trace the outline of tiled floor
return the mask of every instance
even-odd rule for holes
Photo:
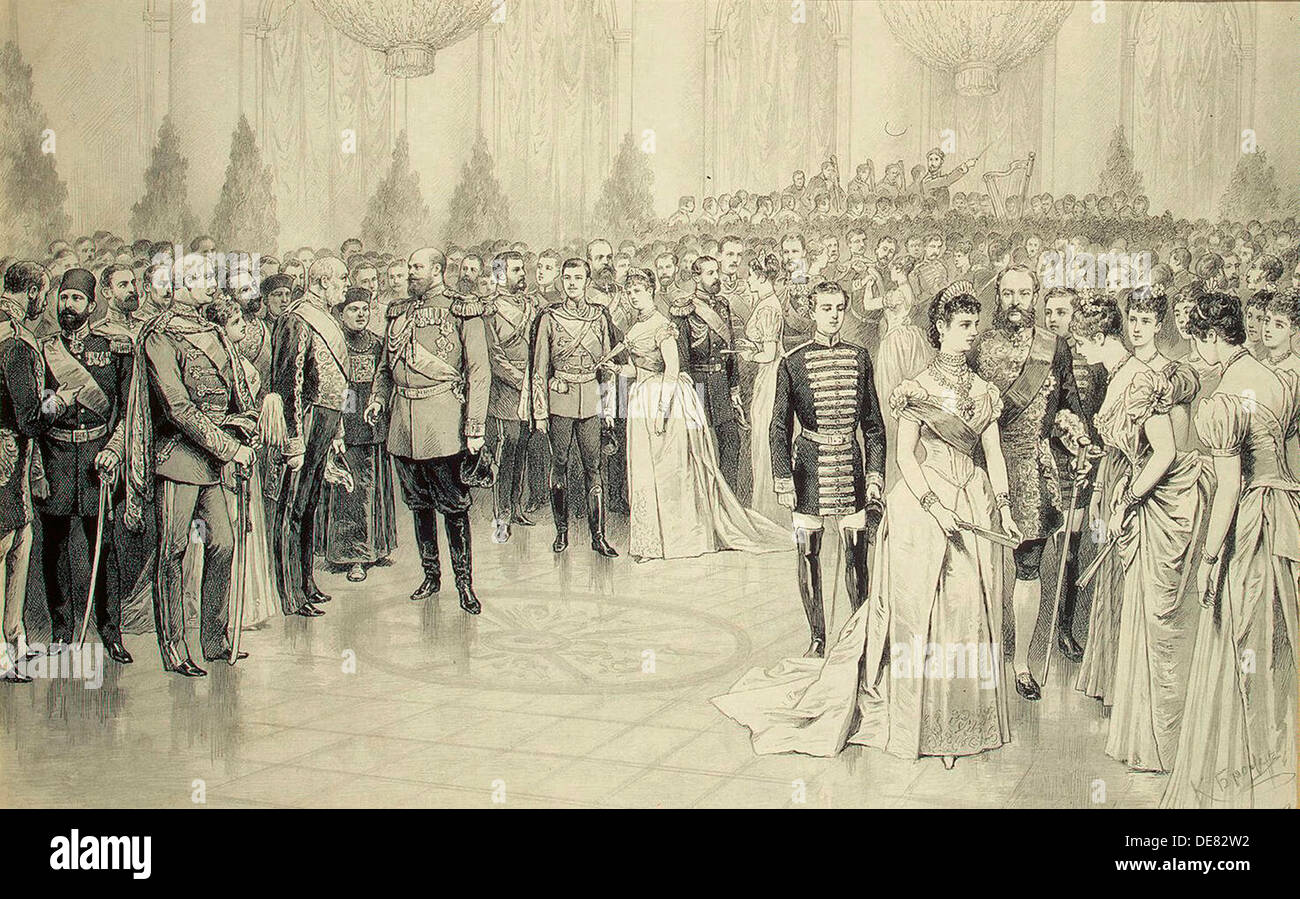
[[[0,687],[0,805],[122,807],[392,806],[937,807],[1150,807],[1158,802],[1164,779],[1130,772],[1104,755],[1105,724],[1096,705],[1069,687],[1074,667],[1056,660],[1041,703],[1012,699],[1013,743],[944,770],[938,760],[902,761],[874,750],[851,748],[835,759],[753,755],[747,733],[708,703],[748,669],[802,651],[807,636],[789,555],[720,555],[665,564],[600,559],[588,550],[581,523],[565,556],[551,554],[549,522],[517,530],[509,545],[492,545],[486,523],[476,520],[475,579],[486,609],[478,619],[462,614],[449,584],[435,602],[412,604],[406,597],[418,579],[408,530],[392,567],[376,568],[360,587],[326,573],[320,583],[336,597],[322,619],[281,619],[243,638],[251,657],[234,668],[215,663],[206,679],[192,680],[162,673],[152,635],[127,637],[135,665],[109,665],[97,691],[66,679]],[[625,534],[615,527],[612,541],[625,547]]]

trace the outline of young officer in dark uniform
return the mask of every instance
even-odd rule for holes
[[[40,440],[44,470],[49,487],[49,497],[37,502],[42,528],[44,586],[52,631],[51,643],[69,645],[77,634],[73,598],[87,595],[87,586],[72,576],[81,571],[88,578],[96,546],[103,540],[101,562],[94,587],[95,623],[107,653],[120,664],[133,661],[120,639],[121,592],[118,575],[118,555],[109,520],[114,505],[110,499],[102,522],[98,516],[101,484],[114,490],[124,454],[125,399],[129,392],[134,346],[131,337],[88,324],[95,307],[93,273],[75,267],[64,274],[57,295],[57,317],[61,332],[42,341],[46,389],[76,391],[76,400],[52,417]],[[83,532],[88,548],[84,566],[72,563],[69,539],[75,526]],[[72,582],[72,596],[64,591],[60,574],[65,571]]]
[[[454,577],[463,610],[474,615],[482,610],[472,584],[472,555],[469,512],[471,498],[460,467],[483,449],[491,379],[482,303],[473,297],[453,299],[445,293],[442,276],[446,258],[432,247],[416,250],[408,260],[409,298],[389,305],[384,349],[364,418],[373,425],[383,413],[388,415],[388,450],[395,460],[406,504],[413,511],[425,580],[410,597],[414,601],[424,600],[440,591],[440,568],[436,528],[438,511],[443,515]]]
[[[1079,301],[1078,291],[1069,287],[1052,287],[1044,293],[1045,326],[1047,330],[1066,341],[1071,353],[1073,374],[1079,399],[1081,418],[1090,429],[1106,393],[1108,378],[1105,364],[1089,364],[1078,349],[1071,327]],[[1085,521],[1094,485],[1090,482],[1080,489],[1067,528],[1068,543],[1064,584],[1057,620],[1057,649],[1064,657],[1073,662],[1082,662],[1084,651],[1073,635],[1074,616],[1077,608],[1079,560],[1081,528],[1091,525]],[[1060,476],[1060,490],[1063,498],[1071,495],[1074,478],[1068,475],[1070,458],[1060,447],[1052,445]]]
[[[709,423],[715,434],[720,469],[731,491],[737,492],[740,445],[740,424],[744,419],[738,361],[734,353],[736,333],[744,330],[731,311],[726,299],[722,297],[718,262],[710,256],[701,256],[691,265],[697,284],[694,294],[678,297],[669,309],[678,330],[679,355],[682,373],[689,373],[702,400]]]
[[[510,538],[512,523],[528,526],[534,523],[520,507],[522,496],[531,418],[522,396],[536,309],[526,290],[524,262],[521,253],[507,250],[493,259],[493,277],[497,289],[490,314],[484,317],[493,377],[488,411],[491,443],[498,465],[495,493],[496,540],[503,543]]]
[[[769,429],[774,485],[780,503],[792,510],[798,554],[797,569],[800,592],[812,635],[806,657],[823,657],[826,643],[826,623],[822,595],[820,556],[825,516],[836,516],[845,541],[845,573],[848,596],[854,611],[864,602],[868,588],[867,549],[867,506],[879,504],[883,493],[886,443],[883,418],[875,390],[868,350],[838,339],[848,307],[848,296],[839,284],[824,280],[813,289],[810,312],[814,326],[814,339],[789,351],[778,368],[773,418]],[[796,420],[801,428],[797,438],[793,437]]]

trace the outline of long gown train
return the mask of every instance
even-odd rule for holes
[[[871,596],[842,629],[823,659],[784,659],[771,669],[753,668],[726,694],[711,700],[723,713],[750,729],[756,753],[798,752],[816,756],[834,756],[848,743],[872,746],[903,758],[970,755],[999,747],[1010,740],[1001,635],[1003,549],[966,532],[949,542],[902,480],[890,490],[873,568]],[[980,432],[1000,413],[1001,401],[995,386],[989,385],[972,420],[966,423],[943,411],[944,401],[908,380],[891,399],[891,408],[935,425],[922,431],[927,481],[940,500],[962,520],[991,529],[996,505],[988,476],[971,458]]]

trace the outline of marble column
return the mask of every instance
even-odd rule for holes
[[[499,159],[501,150],[499,125],[501,100],[498,72],[498,51],[500,39],[501,25],[491,22],[481,27],[478,36],[478,128],[486,142],[488,150],[494,160]]]
[[[1239,104],[1240,130],[1257,129],[1257,124],[1254,117],[1256,72],[1257,64],[1255,43],[1243,42],[1240,51]],[[1238,142],[1243,138],[1238,133]]]
[[[703,127],[701,184],[696,209],[701,209],[704,197],[715,194],[718,154],[717,109],[718,48],[722,32],[720,28],[708,27],[705,34]]]
[[[844,32],[835,38],[836,54],[836,100],[834,118],[835,138],[834,143],[841,180],[846,181],[853,176],[855,163],[851,158],[852,82],[851,48],[849,34],[846,25]]]
[[[1136,41],[1126,30],[1121,51],[1120,80],[1120,123],[1124,129],[1125,137],[1132,147],[1134,139],[1134,129],[1135,115],[1134,102],[1135,80],[1135,61]]]
[[[170,107],[170,4],[164,0],[147,0],[143,17],[146,28],[146,34],[142,46],[141,71],[145,82],[139,119],[141,130],[141,144],[144,148],[145,159],[149,158],[163,119]]]
[[[612,32],[614,58],[612,70],[612,84],[613,110],[610,121],[610,158],[617,153],[624,137],[632,128],[632,92],[633,76],[632,53],[632,33],[630,29],[618,29]]]
[[[260,147],[264,145],[262,105],[263,91],[263,68],[265,37],[267,30],[265,23],[255,15],[249,16],[246,9],[241,25],[238,48],[238,82],[240,114],[247,118]]]

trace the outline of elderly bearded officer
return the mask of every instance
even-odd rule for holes
[[[452,568],[462,610],[477,615],[482,609],[473,589],[469,509],[471,500],[460,466],[482,450],[492,376],[481,300],[474,297],[450,297],[443,283],[444,256],[433,247],[416,250],[408,260],[409,298],[389,305],[383,354],[372,385],[371,400],[364,413],[365,422],[373,424],[388,410],[388,450],[395,460],[406,503],[413,513],[425,580],[410,597],[419,602],[439,592],[441,583],[436,524],[438,511],[444,516]]]

